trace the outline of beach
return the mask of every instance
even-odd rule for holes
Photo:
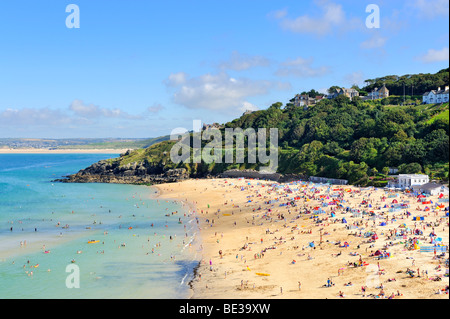
[[[415,194],[376,188],[360,188],[353,186],[326,185],[301,182],[282,184],[270,181],[243,179],[203,179],[154,186],[159,190],[159,198],[178,200],[195,210],[202,244],[202,259],[191,282],[193,299],[269,299],[273,298],[292,299],[385,299],[448,299],[448,251],[449,233],[447,212],[448,196],[419,197]]]

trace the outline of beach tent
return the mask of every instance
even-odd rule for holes
[[[342,223],[347,223],[346,219],[344,218],[342,218]]]
[[[386,223],[385,222],[381,222],[380,225],[381,226],[386,226]]]
[[[395,199],[391,202],[394,203],[398,203],[397,199]]]

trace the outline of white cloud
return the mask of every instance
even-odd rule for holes
[[[280,11],[273,17],[279,17],[281,28],[297,33],[311,33],[317,35],[324,35],[333,31],[335,28],[344,26],[348,22],[344,10],[342,9],[342,5],[323,0],[314,1],[321,11],[321,15],[315,16],[305,15],[299,16],[294,19],[286,17],[287,15],[287,10]]]
[[[449,0],[416,0],[409,2],[410,6],[414,8],[417,12],[418,17],[433,18],[439,16],[449,16]]]
[[[386,37],[383,37],[378,34],[376,34],[369,39],[361,43],[360,47],[363,49],[372,49],[381,48],[385,46],[387,39]]]
[[[28,108],[16,109],[8,108],[0,113],[0,124],[6,126],[37,126],[60,125],[66,125],[72,123],[73,119],[62,111],[53,109],[47,107],[40,109],[32,108]]]
[[[170,74],[168,79],[165,82],[165,84],[171,87],[175,87],[183,84],[186,82],[187,74],[183,72],[177,72],[179,73],[174,73]]]
[[[270,18],[279,19],[284,18],[287,14],[288,13],[286,8],[284,9],[278,10],[271,12],[267,15]]]
[[[156,114],[163,110],[164,108],[161,104],[157,103],[156,103],[151,106],[147,108],[147,111],[151,113]]]
[[[239,71],[246,70],[255,67],[265,67],[270,65],[270,61],[266,58],[262,56],[249,56],[244,54],[240,54],[238,51],[233,51],[229,60],[225,62],[219,63],[219,68],[223,69]]]
[[[165,81],[168,86],[176,87],[176,91],[173,95],[173,101],[190,109],[202,109],[224,111],[240,110],[246,101],[248,97],[259,96],[264,95],[269,93],[270,89],[284,87],[282,85],[268,81],[258,80],[253,80],[245,78],[233,78],[223,71],[217,74],[206,74],[196,77],[189,78],[186,76],[183,82],[176,86],[173,85],[173,80]]]
[[[300,57],[293,60],[288,59],[288,60],[280,64],[279,69],[274,73],[278,76],[284,76],[307,77],[315,77],[324,75],[330,72],[330,68],[328,66],[314,67],[312,65],[314,61],[312,57],[307,59]]]
[[[244,101],[242,105],[241,110],[242,112],[249,111],[257,111],[259,108],[255,105],[247,101]]]
[[[449,48],[445,46],[442,50],[429,49],[427,53],[417,58],[419,60],[423,62],[424,63],[431,63],[438,62],[449,61]]]
[[[135,119],[141,119],[141,116],[134,116],[127,113],[117,108],[113,109],[102,108],[93,104],[86,104],[81,100],[75,99],[69,106],[69,110],[73,112],[74,114],[83,118],[97,118],[101,117],[110,118]]]
[[[349,86],[351,86],[355,84],[359,86],[360,88],[363,84],[364,86],[364,73],[361,71],[355,71],[345,76],[344,80],[346,81]]]

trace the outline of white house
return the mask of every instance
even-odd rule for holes
[[[418,174],[399,174],[393,181],[389,182],[388,187],[392,187],[404,189],[422,185],[429,183],[429,177],[428,175]]]
[[[423,103],[426,104],[444,103],[449,102],[449,86],[444,86],[446,87],[442,90],[440,87],[436,90],[432,90],[423,94]]]
[[[412,187],[415,192],[422,193],[430,195],[438,195],[442,193],[445,197],[445,195],[449,195],[449,188],[444,185],[439,184],[435,183],[427,183],[423,185],[417,185]]]

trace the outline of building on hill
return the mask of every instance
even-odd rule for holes
[[[220,129],[224,127],[224,126],[217,123],[212,123],[214,124],[203,124],[203,128],[202,128],[203,130],[216,129]]]
[[[315,100],[316,104],[325,98],[323,97],[325,96],[319,96],[321,95],[317,96],[316,95]]]
[[[445,86],[444,90],[443,88],[442,90],[440,86],[437,90],[432,90],[423,94],[423,104],[429,104],[444,103],[449,102],[449,86]]]
[[[327,97],[329,99],[336,98],[337,96],[342,95],[346,96],[351,99],[356,96],[359,96],[359,92],[355,89],[351,88],[350,89],[344,88],[338,88],[340,89],[336,89],[334,93],[329,94]]]
[[[366,97],[362,98],[365,100],[374,100],[381,99],[389,97],[389,91],[384,84],[379,90],[376,86]]]
[[[250,110],[246,110],[243,114],[243,116],[246,115],[251,114],[255,111]]]
[[[306,94],[298,94],[290,101],[295,105],[293,106],[299,107],[308,108],[308,107],[316,104],[321,101],[324,97],[319,95],[313,98]]]

